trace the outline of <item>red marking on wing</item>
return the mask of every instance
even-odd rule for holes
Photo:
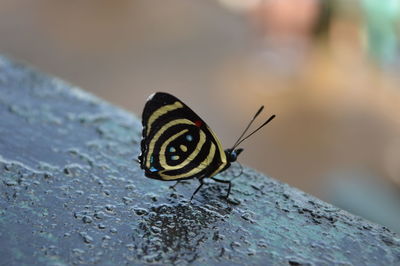
[[[199,120],[197,120],[194,122],[197,127],[201,127],[203,123],[203,122]]]

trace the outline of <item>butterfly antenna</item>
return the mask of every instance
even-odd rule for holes
[[[275,118],[275,115],[272,115],[271,117],[255,130],[251,133],[236,143],[232,149],[232,150],[238,146],[240,144],[251,136],[258,131],[267,124],[273,119]]]
[[[258,116],[262,111],[264,108],[264,106],[261,106],[254,116],[249,123],[243,132],[237,140],[233,146],[232,150],[233,152],[234,147],[236,147],[238,143],[240,143],[241,138],[242,138],[250,127],[251,125]]]

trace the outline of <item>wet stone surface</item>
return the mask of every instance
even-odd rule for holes
[[[229,203],[220,197],[226,193],[226,186],[209,181],[190,204],[188,199],[198,184],[196,180],[177,185],[175,189],[168,188],[173,184],[145,178],[134,159],[138,156],[141,126],[138,118],[81,91],[64,82],[0,57],[0,256],[2,265],[56,265],[89,264],[110,265],[171,264],[264,265],[268,264],[295,265],[400,265],[400,237],[385,228],[348,213],[246,167],[241,178],[235,179]],[[236,174],[238,168],[233,167],[221,177],[230,178]]]

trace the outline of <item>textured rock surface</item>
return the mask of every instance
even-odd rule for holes
[[[152,263],[240,265],[244,264],[337,265],[400,265],[400,237],[385,228],[348,213],[245,167],[242,177],[235,179],[230,203],[222,199],[226,189],[223,185],[210,182],[196,196],[191,204],[188,199],[198,184],[195,180],[178,186],[173,190],[168,187],[173,184],[145,178],[134,159],[138,154],[141,125],[136,117],[89,95],[57,79],[47,76],[4,58],[0,58],[0,265],[19,265],[23,264],[52,265],[88,264],[115,265]],[[239,170],[233,167],[224,177],[230,178]]]

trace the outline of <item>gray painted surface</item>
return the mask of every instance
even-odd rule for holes
[[[63,82],[0,56],[0,265],[60,265],[83,264],[115,265],[152,263],[167,264],[268,265],[400,265],[400,237],[385,228],[348,213],[295,189],[247,168],[240,178],[235,179],[230,202],[220,197],[226,194],[226,186],[210,182],[198,193],[191,204],[188,200],[198,184],[196,180],[179,185],[173,190],[168,187],[173,184],[146,178],[134,159],[138,156],[141,128],[140,119]],[[223,175],[229,179],[238,172],[238,168],[233,167]]]

